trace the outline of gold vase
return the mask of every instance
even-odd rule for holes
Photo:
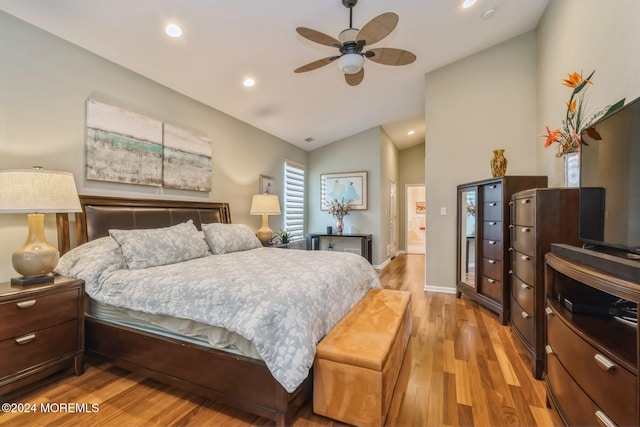
[[[491,165],[492,173],[493,177],[500,177],[506,175],[507,164],[507,160],[504,156],[504,149],[497,149],[493,151],[494,155],[491,161]]]

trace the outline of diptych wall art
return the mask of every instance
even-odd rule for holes
[[[211,188],[211,141],[206,136],[168,124],[113,106],[89,98],[87,101],[86,178],[92,180],[145,185],[209,192]]]

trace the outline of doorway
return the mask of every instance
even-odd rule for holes
[[[426,214],[426,194],[425,185],[421,184],[406,184],[406,211],[407,215],[406,222],[406,239],[407,253],[418,254],[425,254],[426,250],[426,224],[425,220]]]

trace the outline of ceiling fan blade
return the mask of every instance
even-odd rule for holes
[[[355,86],[359,85],[362,81],[364,77],[364,68],[362,68],[358,73],[352,74],[345,74],[345,79],[347,83],[351,86]]]
[[[329,57],[314,61],[305,65],[301,66],[294,70],[294,73],[299,73],[311,71],[322,67],[332,62],[340,56],[332,56],[334,57]]]
[[[372,49],[366,52],[365,55],[368,59],[374,62],[386,65],[399,66],[411,64],[416,60],[416,56],[412,53],[405,50],[393,48],[375,48],[377,49]],[[369,52],[373,52],[374,56],[369,56]]]
[[[330,36],[315,30],[303,27],[299,27],[295,29],[301,36],[313,42],[332,47],[340,47],[341,43],[336,39]]]
[[[380,41],[390,34],[395,28],[399,19],[398,15],[392,12],[386,12],[374,18],[365,25],[358,34],[357,41],[364,40],[368,46]]]

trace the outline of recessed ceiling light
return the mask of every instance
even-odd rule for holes
[[[489,8],[491,9],[488,9],[480,16],[484,19],[488,19],[492,17],[496,12],[496,9],[494,8]]]
[[[182,35],[182,31],[180,27],[174,24],[170,24],[165,27],[165,33],[171,37],[172,37],[176,38],[181,36]]]
[[[407,132],[408,135],[412,135],[416,133],[415,132],[414,130],[411,130]]]
[[[251,87],[255,85],[256,81],[250,78],[248,78],[244,80],[243,84],[247,87]]]
[[[472,6],[476,3],[477,0],[465,0],[462,6],[464,9],[468,8]]]

